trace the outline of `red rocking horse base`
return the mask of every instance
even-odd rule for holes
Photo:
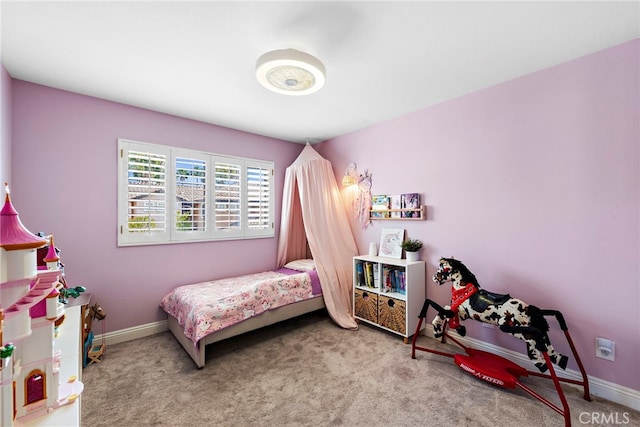
[[[586,373],[577,354],[570,336],[568,330],[564,330],[567,339],[583,376],[583,380],[579,381],[558,377],[547,353],[542,352],[549,370],[549,374],[530,371],[500,356],[488,352],[467,347],[448,334],[445,323],[441,342],[445,342],[445,338],[448,338],[463,349],[466,354],[452,354],[415,345],[421,329],[423,318],[420,319],[412,341],[412,359],[416,359],[415,350],[419,350],[453,358],[455,364],[467,373],[479,379],[500,387],[511,389],[519,388],[546,405],[564,417],[566,426],[571,426],[570,413],[567,401],[559,382],[566,382],[582,386],[584,390],[584,400],[591,401]],[[524,385],[519,381],[519,377],[526,377],[530,375],[551,379],[563,407],[558,406]]]
[[[457,354],[454,355],[454,363],[464,371],[482,380],[498,386],[511,389],[515,389],[520,376],[528,376],[528,371],[516,364],[504,358],[485,351],[467,348],[467,355]]]

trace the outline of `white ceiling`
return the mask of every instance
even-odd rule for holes
[[[557,2],[355,1],[214,2],[152,1],[19,2],[2,0],[1,9],[2,63],[13,78],[294,142],[319,141],[347,133],[618,44],[640,37],[640,1]],[[327,69],[327,83],[319,92],[305,96],[282,96],[260,86],[255,79],[256,58],[269,50],[295,48],[319,57]]]

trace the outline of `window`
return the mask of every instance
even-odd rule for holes
[[[221,160],[215,162],[215,182],[214,186],[215,196],[214,218],[215,224],[215,229],[217,232],[234,234],[241,229],[241,167],[237,162]]]
[[[226,156],[141,142],[119,139],[118,242],[120,246],[226,239],[268,237],[274,237],[273,162]]]
[[[34,369],[25,379],[25,406],[45,399],[47,398],[46,391],[46,377],[44,372],[38,369]]]

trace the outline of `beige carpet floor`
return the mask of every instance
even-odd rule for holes
[[[400,337],[363,324],[358,331],[347,331],[336,326],[323,311],[319,311],[209,346],[205,368],[199,370],[169,332],[107,347],[104,362],[87,366],[83,371],[82,426],[347,426],[462,426],[519,427],[564,426],[564,418],[522,391],[501,389],[463,373],[450,358],[419,351],[415,360],[411,358],[411,345],[403,343]],[[640,413],[594,396],[591,402],[585,401],[580,390],[565,384],[564,389],[570,406],[572,425],[596,425],[592,414],[605,414],[629,425],[640,425]],[[523,380],[526,385],[559,404],[551,381],[530,377]],[[418,345],[449,350],[457,348],[420,336]]]

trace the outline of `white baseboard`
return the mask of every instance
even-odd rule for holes
[[[154,335],[168,330],[167,320],[165,320],[137,326],[94,336],[94,342],[103,342],[107,345],[110,345],[142,338],[148,336]]]
[[[640,410],[640,391],[629,388],[588,375],[590,394],[625,406],[635,410]],[[503,357],[525,368],[532,364],[531,360],[524,354],[510,350],[488,343],[469,337],[462,337],[454,331],[448,331],[454,338],[466,346],[480,350],[484,350]],[[572,369],[561,370],[557,368],[556,372],[559,377],[582,381],[582,376],[580,372]],[[423,331],[424,335],[433,338],[433,331],[427,324],[427,328]],[[568,383],[564,384],[582,389],[580,386]]]
[[[629,388],[594,377],[588,375],[590,393],[601,398],[623,405],[632,409],[640,411],[640,391]],[[107,333],[104,336],[104,343],[110,345],[141,338],[163,332],[168,330],[167,320],[165,320]],[[474,348],[491,352],[507,359],[526,368],[532,362],[523,354],[468,337],[461,337],[454,331],[449,331],[455,338],[465,345]],[[581,381],[582,377],[579,371],[568,369],[564,371],[556,370],[558,376],[575,380]],[[423,332],[427,336],[433,338],[432,328],[427,327]],[[95,335],[93,341],[102,342],[103,335]],[[569,383],[564,383],[571,386],[580,387]]]

